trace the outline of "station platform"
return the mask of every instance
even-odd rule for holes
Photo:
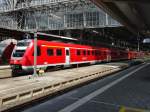
[[[109,75],[106,77],[83,86],[56,97],[47,99],[45,101],[37,102],[39,103],[30,107],[27,107],[23,110],[20,112],[150,112],[150,99],[149,95],[150,95],[149,89],[150,85],[150,75],[149,77],[150,71],[150,63],[148,62],[147,62],[142,64],[133,66],[128,68],[124,70],[113,74],[114,75]]]
[[[13,78],[3,79],[0,80],[0,111],[6,110],[15,106],[20,105],[39,98],[42,97],[52,94],[53,94],[59,91],[62,91],[68,88],[85,83],[85,82],[104,77],[109,75],[115,72],[119,71],[128,67],[129,65],[129,63],[125,62],[120,62],[122,63],[117,63],[117,66],[115,63],[109,64],[102,64],[77,68],[63,70],[46,73],[44,75],[40,76],[25,76]]]
[[[0,65],[0,70],[3,69],[10,69],[11,68],[10,65]]]
[[[11,69],[10,65],[0,65],[0,79],[12,77],[11,73]]]

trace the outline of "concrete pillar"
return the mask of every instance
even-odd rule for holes
[[[63,22],[64,21],[63,23],[64,25],[64,28],[67,28],[66,16],[68,15],[64,14]]]
[[[87,26],[86,16],[86,12],[84,10],[83,12],[83,28]]]
[[[108,14],[106,12],[106,26],[110,25],[109,24],[108,18]]]

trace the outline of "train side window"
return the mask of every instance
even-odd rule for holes
[[[39,46],[37,46],[37,56],[40,56],[41,54],[41,47]]]
[[[98,51],[98,55],[101,55],[101,53],[102,52]]]
[[[104,55],[108,54],[104,51],[103,54]]]
[[[96,57],[97,55],[97,51],[95,49],[94,53]]]
[[[93,49],[92,54],[94,57],[94,51]]]
[[[86,55],[86,50],[83,50],[83,55]]]
[[[111,53],[109,52],[107,52],[107,55],[111,55]]]
[[[105,55],[110,55],[110,53],[108,52],[104,52],[107,54]]]
[[[97,50],[95,50],[95,55],[98,56],[99,55],[99,51]]]
[[[70,55],[69,50],[66,50],[66,56],[69,56]]]
[[[87,54],[90,55],[90,51],[88,50]]]
[[[77,55],[81,55],[81,51],[79,50],[77,50]]]
[[[62,54],[62,50],[61,49],[57,49],[56,51],[56,55],[59,56],[63,55]]]
[[[47,55],[49,56],[53,56],[54,54],[54,53],[53,49],[47,49]]]

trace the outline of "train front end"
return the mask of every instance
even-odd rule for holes
[[[10,64],[12,69],[12,73],[14,74],[23,72],[24,71],[23,67],[27,62],[26,63],[28,56],[28,52],[30,48],[30,44],[33,43],[30,41],[33,41],[28,39],[26,40],[22,40],[18,42],[13,51],[11,57]]]

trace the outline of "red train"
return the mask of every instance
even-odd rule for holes
[[[133,51],[127,51],[118,49],[114,49],[98,47],[87,46],[83,45],[66,43],[50,41],[38,40],[37,43],[37,68],[39,68],[46,67],[44,68],[55,66],[66,66],[75,64],[88,63],[93,64],[99,62],[105,61],[107,62],[121,60],[131,59],[140,57],[141,55],[140,53]],[[19,42],[18,43],[15,47],[13,52],[12,55],[10,63],[12,66],[13,71],[15,72],[27,70],[33,70],[34,58],[34,51],[33,40],[31,39],[27,40],[23,40]]]

